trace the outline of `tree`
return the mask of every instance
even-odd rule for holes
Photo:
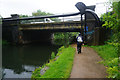
[[[120,1],[118,2],[112,2],[112,4],[111,8],[113,9],[112,12],[108,12],[108,13],[102,15],[102,19],[105,23],[101,26],[106,26],[104,27],[108,28],[112,29],[113,34],[112,38],[113,36],[112,43],[115,47],[116,47],[118,56],[120,59]],[[120,79],[120,71],[119,73],[120,69],[120,66],[115,67],[118,68],[117,71],[118,69],[117,73],[113,74],[115,71],[113,70],[116,70],[112,67],[109,67],[112,69],[109,71],[111,75],[108,76],[111,78],[116,78]],[[119,62],[118,65],[120,62],[120,60],[116,61]]]
[[[40,11],[42,10],[37,10],[37,11],[32,13],[32,16],[46,16],[55,15],[53,14],[48,12]],[[61,21],[57,18],[52,18],[50,19],[57,22]],[[44,21],[44,19],[40,19],[38,20],[34,20],[39,22],[40,21]]]
[[[51,13],[46,12],[39,10],[36,11],[38,12],[34,12],[33,11],[32,16],[43,16],[50,15],[54,15]]]
[[[120,44],[119,40],[120,41],[119,37],[120,38],[119,34],[120,36],[120,9],[119,11],[120,7],[120,1],[118,2],[113,2],[111,8],[113,8],[113,11],[107,13],[102,15],[102,19],[105,23],[101,26],[106,26],[106,28],[108,28],[112,29],[114,36],[114,41],[113,42],[118,44],[119,42]]]
[[[21,24],[27,23],[30,23],[32,21],[30,20],[23,20],[22,19]],[[22,15],[22,14],[18,17],[22,18],[27,17],[31,17],[27,15]]]
[[[38,11],[32,13],[32,16],[43,16],[50,15],[54,15],[52,13],[48,13],[40,10],[36,10]],[[44,22],[44,19],[36,19],[38,20],[34,20],[34,22]]]
[[[20,18],[29,17],[28,15],[22,15],[21,13]]]

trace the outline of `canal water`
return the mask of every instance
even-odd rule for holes
[[[31,44],[18,46],[8,45],[3,45],[2,48],[2,60],[3,72],[2,70],[3,74],[3,78],[30,78],[32,74],[32,70],[33,71],[40,66],[41,66],[47,62],[48,62],[51,56],[52,51],[53,52],[57,53],[57,49],[61,46],[50,44],[52,43],[46,44],[40,44],[36,43],[38,44]]]

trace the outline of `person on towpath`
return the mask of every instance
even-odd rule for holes
[[[77,37],[77,48],[78,54],[81,53],[81,49],[82,45],[84,45],[83,37],[82,36],[80,32],[79,35]]]

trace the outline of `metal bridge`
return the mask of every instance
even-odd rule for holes
[[[6,39],[12,41],[16,43],[19,43],[23,37],[21,36],[24,36],[25,32],[26,30],[26,32],[33,31],[39,31],[39,33],[42,32],[47,32],[45,31],[49,32],[48,34],[46,34],[47,36],[50,32],[81,32],[83,35],[83,36],[87,34],[87,32],[91,31],[95,29],[95,27],[99,27],[101,26],[100,21],[96,13],[94,12],[95,6],[87,6],[83,3],[82,2],[78,2],[75,6],[78,8],[79,12],[70,14],[58,15],[46,16],[30,17],[23,18],[19,18],[19,15],[15,14],[16,15],[10,15],[13,17],[9,18],[4,18],[2,19],[3,29],[2,27],[3,31],[3,39]],[[67,17],[74,16],[78,16],[76,15],[80,15],[80,21],[73,21],[59,22],[43,23],[39,23],[36,24],[32,23],[34,24],[29,23],[25,24],[21,24],[22,21],[35,20],[49,18]],[[88,25],[88,29],[87,31],[87,27]],[[84,15],[84,20],[83,18]],[[86,35],[85,38],[86,40]]]
[[[48,23],[44,23],[30,24],[19,24],[19,30],[38,30],[45,31],[58,32],[80,32],[81,29],[84,29],[84,26],[81,26],[81,21],[74,21],[70,22],[60,22]],[[93,23],[96,21],[93,19],[89,19],[91,20],[87,20],[87,23]]]

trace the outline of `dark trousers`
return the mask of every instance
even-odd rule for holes
[[[77,48],[78,54],[80,52],[81,54],[81,49],[82,43],[77,43]]]

